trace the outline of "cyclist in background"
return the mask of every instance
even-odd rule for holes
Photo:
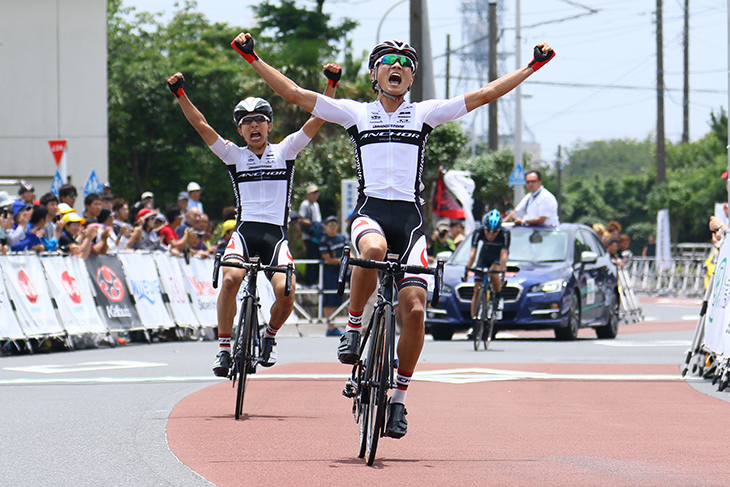
[[[274,266],[285,266],[293,260],[288,247],[287,227],[293,181],[295,157],[309,142],[325,121],[311,116],[300,130],[286,137],[278,144],[269,143],[268,137],[273,125],[273,109],[265,99],[250,97],[241,101],[234,109],[233,120],[246,145],[242,147],[222,138],[208,123],[204,116],[192,103],[184,91],[184,76],[178,72],[167,79],[168,86],[176,98],[186,118],[208,146],[225,164],[230,174],[237,203],[237,218],[236,227],[224,252],[223,260],[236,259],[248,261],[251,256],[259,255],[263,264]],[[230,341],[236,309],[236,297],[245,273],[243,269],[224,267],[221,287],[217,303],[219,348],[213,367],[214,375],[226,378],[231,366]],[[295,281],[292,276],[290,295],[285,297],[286,277],[278,272],[269,276],[276,298],[271,308],[271,318],[263,334],[261,366],[274,366],[277,356],[275,336],[293,309]],[[333,97],[341,72],[341,66],[329,64],[324,67],[324,72],[329,81],[324,94]]]
[[[454,120],[508,93],[554,57],[554,50],[546,43],[536,45],[532,62],[474,91],[446,100],[428,100],[414,103],[406,102],[405,98],[413,83],[418,66],[418,55],[415,49],[405,42],[395,40],[385,41],[375,46],[369,56],[370,79],[378,100],[368,103],[345,99],[330,99],[300,87],[290,79],[260,59],[254,50],[254,39],[249,33],[240,33],[231,44],[278,95],[322,119],[344,126],[354,144],[359,184],[359,199],[352,216],[351,241],[362,259],[383,260],[388,252],[398,254],[402,263],[428,266],[427,249],[423,216],[421,212],[424,162],[423,151],[430,134],[436,126]],[[398,368],[395,380],[397,386],[388,408],[385,436],[400,438],[407,433],[405,401],[407,390],[423,347],[425,331],[424,323],[427,294],[426,280],[419,274],[407,274],[398,277],[399,322],[404,326],[397,346]],[[355,267],[351,277],[351,294],[347,331],[341,336],[337,359],[346,364],[355,364],[359,358],[364,307],[377,286],[378,270]]]
[[[465,268],[473,267],[495,271],[505,272],[509,255],[510,237],[510,232],[502,227],[503,220],[499,210],[493,209],[483,217],[482,226],[475,231],[472,238],[470,253]],[[502,288],[501,275],[491,273],[490,278],[497,300],[496,319],[501,319],[504,304],[501,294]],[[471,307],[472,320],[475,320],[477,302],[482,281],[475,279],[475,284]],[[479,242],[483,243],[477,259],[477,250]],[[466,270],[462,280],[466,282],[467,276]]]

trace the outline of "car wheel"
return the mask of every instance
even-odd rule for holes
[[[597,337],[601,339],[612,339],[616,338],[618,332],[619,312],[619,298],[617,294],[614,294],[608,314],[608,321],[606,325],[595,328]]]
[[[580,300],[577,293],[573,293],[571,300],[571,304],[568,316],[568,322],[566,327],[555,328],[555,336],[557,340],[568,341],[577,339],[578,331],[581,321],[581,313]]]
[[[434,340],[439,341],[448,341],[452,339],[454,332],[454,327],[447,325],[432,325],[431,330],[431,334]]]

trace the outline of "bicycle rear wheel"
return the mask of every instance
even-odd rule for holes
[[[483,337],[483,341],[484,349],[488,350],[490,344],[494,333],[494,326],[496,319],[497,304],[494,298],[494,293],[490,291],[488,300],[484,300],[489,302],[488,308],[492,311],[487,315],[488,317],[484,324]]]
[[[252,298],[246,298],[243,304],[244,307],[239,320],[239,326],[237,335],[235,363],[238,376],[238,386],[236,400],[235,419],[239,420],[242,414],[244,400],[247,384],[248,375],[255,370],[253,343],[253,334],[258,332],[254,304]]]
[[[367,441],[366,455],[367,465],[371,466],[374,462],[379,438],[383,435],[387,405],[387,393],[389,386],[389,365],[386,350],[386,330],[392,325],[392,315],[390,306],[385,306],[378,317],[376,330],[372,331],[371,351],[369,355],[371,367],[371,379],[368,383],[369,389]]]

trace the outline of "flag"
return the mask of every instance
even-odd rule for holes
[[[58,192],[61,185],[63,185],[63,182],[59,171],[57,170],[51,184],[50,191],[52,193],[57,196],[58,196]]]
[[[475,183],[469,171],[448,170],[443,176],[444,182],[448,188],[453,194],[464,210],[465,216],[464,228],[467,235],[471,233],[475,228],[475,222],[472,213],[474,203],[473,200],[473,195],[475,188]]]
[[[454,199],[444,181],[443,175],[440,171],[432,200],[432,210],[437,218],[447,218],[453,220],[465,219],[466,215],[460,204]]]

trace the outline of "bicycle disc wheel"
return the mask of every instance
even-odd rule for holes
[[[244,309],[239,320],[239,332],[236,337],[241,340],[239,345],[237,340],[236,346],[237,354],[235,358],[236,366],[238,374],[238,385],[236,401],[235,418],[236,420],[240,419],[243,409],[243,405],[247,384],[247,379],[253,365],[253,335],[256,325],[255,320],[253,300],[248,298],[244,301]]]
[[[367,448],[367,465],[371,466],[374,461],[379,438],[383,434],[387,404],[388,376],[388,366],[385,345],[385,331],[391,323],[391,317],[390,308],[386,306],[378,319],[378,325],[373,334],[371,343],[372,351],[369,355],[372,359],[372,379],[369,384],[370,390],[368,409],[369,423],[367,431],[368,435]]]

